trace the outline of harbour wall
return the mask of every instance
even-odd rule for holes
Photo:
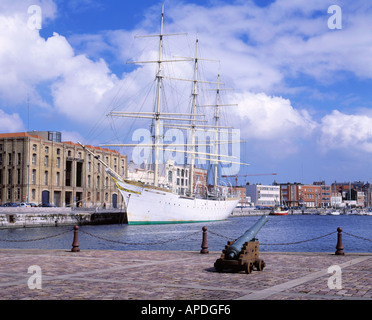
[[[245,208],[235,208],[230,216],[231,217],[251,216],[260,215],[269,215],[271,211],[271,209],[259,209],[247,207]],[[298,210],[293,209],[289,209],[288,215],[292,215],[291,214],[295,215],[308,214],[312,214],[319,210],[312,209]]]
[[[104,209],[72,210],[72,208],[52,207],[23,208],[15,207],[0,207],[0,228],[14,228],[54,226],[82,225],[93,224],[99,224],[126,223],[125,218],[126,218],[125,213],[118,209]]]

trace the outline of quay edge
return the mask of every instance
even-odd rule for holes
[[[0,229],[35,227],[42,227],[78,225],[110,224],[126,223],[126,215],[122,210],[116,209],[105,209],[95,210],[97,209],[73,210],[72,208],[52,207],[29,208],[9,207],[0,208]]]

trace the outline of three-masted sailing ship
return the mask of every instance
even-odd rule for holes
[[[217,185],[217,163],[241,163],[231,161],[232,156],[222,155],[218,152],[220,144],[232,142],[219,139],[219,130],[230,128],[219,125],[219,108],[224,105],[219,103],[220,80],[218,76],[217,87],[217,97],[216,104],[207,106],[215,107],[214,120],[214,125],[206,125],[201,115],[196,112],[197,100],[197,87],[199,82],[198,75],[198,39],[196,42],[195,57],[191,58],[175,59],[164,58],[162,51],[164,37],[176,34],[163,34],[164,15],[164,7],[161,16],[160,34],[150,36],[159,38],[159,44],[158,59],[154,61],[144,61],[135,63],[157,63],[156,86],[156,98],[154,112],[110,112],[108,116],[147,119],[153,120],[154,135],[150,144],[141,143],[141,147],[151,147],[154,154],[153,168],[154,172],[154,184],[148,184],[138,181],[133,181],[123,178],[119,175],[102,160],[96,157],[106,168],[106,172],[112,176],[116,186],[124,198],[128,224],[149,224],[198,222],[223,220],[227,219],[239,202],[239,198],[234,194],[232,188]],[[166,145],[162,142],[161,127],[169,121],[179,122],[168,126],[188,131],[189,141],[181,145],[171,144],[172,147],[183,147],[183,150],[172,150],[176,152],[185,152],[190,162],[188,190],[187,194],[178,194],[167,188],[159,186],[159,153],[163,151]],[[173,113],[162,110],[161,94],[163,78],[167,78],[163,74],[162,64],[177,61],[194,61],[194,79],[190,80],[193,84],[192,93],[192,109],[190,113]],[[209,189],[201,195],[194,192],[194,171],[196,159],[208,160],[214,166],[213,188]],[[195,135],[196,130],[214,130],[214,140],[208,142],[214,145],[210,148],[213,152],[201,152],[196,148]],[[105,144],[104,147],[133,147],[135,144]]]

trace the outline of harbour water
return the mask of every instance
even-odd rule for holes
[[[152,225],[94,225],[80,226],[79,235],[80,250],[96,249],[101,250],[168,250],[199,251],[202,240],[202,227],[206,226],[208,230],[208,245],[210,251],[221,251],[228,240],[233,240],[242,234],[260,218],[259,216],[250,216],[246,217],[236,217],[223,221],[204,223]],[[346,215],[335,216],[303,215],[290,215],[286,216],[269,216],[269,220],[260,231],[257,237],[260,242],[260,251],[283,252],[334,252],[337,241],[337,228],[341,227],[343,231],[343,243],[345,252],[372,252],[372,216]],[[73,230],[71,226],[53,227],[9,229],[0,230],[0,248],[45,249],[63,249],[70,250],[72,246]]]

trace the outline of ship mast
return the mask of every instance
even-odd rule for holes
[[[219,122],[219,93],[220,87],[219,89],[220,80],[220,76],[218,73],[217,84],[217,94],[216,99],[215,118],[215,123],[217,129]],[[215,162],[214,165],[214,177],[213,184],[215,188],[217,185],[217,162]],[[219,146],[217,142],[218,135],[219,135],[218,131],[214,134],[216,134],[214,147],[214,153],[219,153]]]
[[[198,67],[198,39],[196,39],[195,55],[194,62],[194,76],[193,87],[192,98],[193,96],[192,103],[192,109],[191,138],[191,152],[192,150],[191,156],[189,176],[189,186],[190,196],[192,197],[194,193],[193,182],[194,184],[194,176],[195,154],[195,119],[196,110],[197,94],[197,85],[198,81],[197,77]]]
[[[161,21],[161,25],[159,39],[158,67],[158,70],[156,78],[157,80],[157,97],[156,104],[155,121],[154,150],[155,155],[154,166],[154,185],[157,186],[159,185],[158,180],[159,156],[160,132],[160,101],[162,82],[161,70],[162,62],[163,34],[164,12],[164,3],[162,7]]]

